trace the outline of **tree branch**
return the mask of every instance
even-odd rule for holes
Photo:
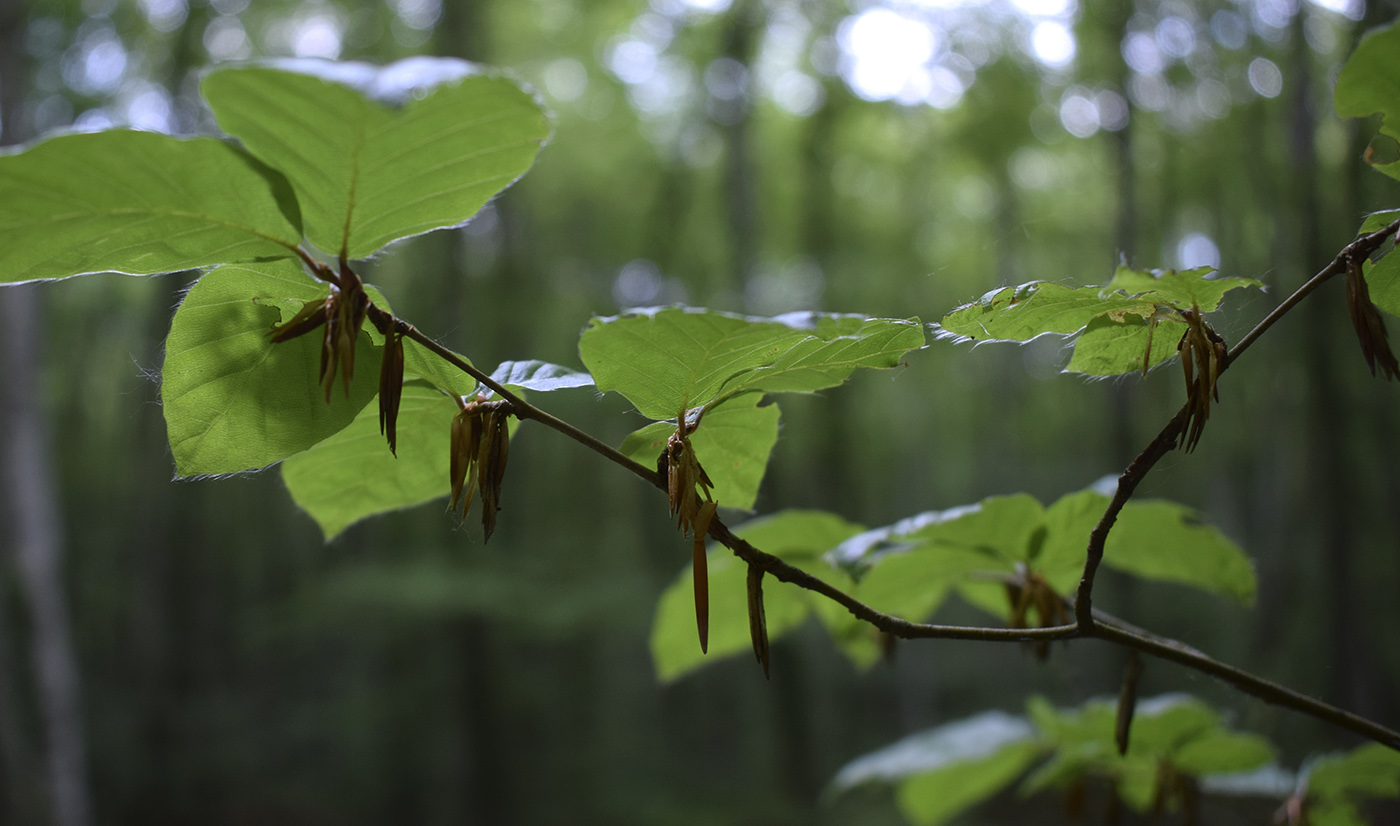
[[[1097,570],[1102,560],[1107,537],[1119,514],[1140,482],[1160,459],[1175,446],[1185,426],[1190,408],[1189,399],[1144,451],[1135,458],[1119,478],[1117,488],[1105,512],[1090,534],[1084,568],[1075,602],[1076,621],[1086,633],[1093,629],[1092,589]],[[1400,219],[1379,230],[1359,237],[1345,247],[1332,261],[1285,300],[1262,320],[1231,349],[1219,369],[1221,373],[1228,369],[1241,354],[1279,319],[1331,277],[1346,272],[1348,263],[1364,260],[1400,230]]]
[[[1217,660],[1181,642],[1151,634],[1093,609],[1091,598],[1093,582],[1102,558],[1107,537],[1124,505],[1153,466],[1177,444],[1187,421],[1189,404],[1184,406],[1125,470],[1103,516],[1090,534],[1084,570],[1074,604],[1075,624],[1030,629],[951,626],[912,622],[877,610],[823,580],[758,549],[735,534],[717,517],[712,520],[707,533],[737,556],[778,579],[830,599],[880,631],[905,639],[955,639],[991,642],[1035,642],[1091,637],[1130,648],[1211,675],[1267,702],[1291,708],[1400,751],[1400,733],[1372,721]],[[638,463],[602,441],[531,404],[408,323],[393,319],[402,333],[493,391],[509,404],[517,418],[535,420],[563,434],[664,491],[666,482],[655,470]],[[1231,349],[1220,368],[1222,372],[1262,334],[1326,280],[1346,270],[1348,263],[1366,258],[1400,230],[1400,219],[1378,231],[1358,238],[1342,250],[1331,263],[1286,299]],[[387,312],[373,306],[371,312]]]

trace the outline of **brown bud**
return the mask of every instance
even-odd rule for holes
[[[1364,357],[1372,375],[1376,375],[1378,362],[1383,379],[1400,379],[1400,364],[1389,346],[1387,329],[1380,312],[1371,301],[1368,287],[1360,263],[1349,260],[1345,280],[1349,313]]]
[[[385,339],[379,384],[379,420],[381,435],[385,435],[392,454],[396,455],[396,424],[401,400],[404,377],[404,347],[402,336],[391,328]]]

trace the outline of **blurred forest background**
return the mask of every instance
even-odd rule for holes
[[[292,54],[382,62],[416,54],[454,55],[506,67],[537,88],[554,115],[554,137],[531,174],[465,227],[407,241],[367,268],[401,314],[481,365],[535,357],[577,367],[576,335],[590,315],[672,301],[761,315],[807,308],[934,319],[994,287],[1033,279],[1103,284],[1120,258],[1140,267],[1218,266],[1224,274],[1264,279],[1269,292],[1234,293],[1215,325],[1231,342],[1351,240],[1366,211],[1400,205],[1400,191],[1360,162],[1374,125],[1338,121],[1329,94],[1337,69],[1365,28],[1394,18],[1394,4],[1356,0],[640,0],[0,0],[0,116],[6,145],[52,130],[128,125],[183,134],[214,129],[196,94],[200,70],[216,62]],[[17,824],[900,823],[887,792],[820,798],[841,764],[904,734],[988,707],[1019,712],[1031,692],[1066,705],[1116,691],[1124,652],[1088,640],[1057,647],[1043,664],[1014,646],[941,641],[908,644],[866,672],[851,667],[815,625],[774,645],[772,682],[744,657],[668,685],[656,682],[646,644],[656,597],[688,559],[657,492],[552,433],[526,425],[513,447],[499,527],[489,547],[433,505],[358,525],[330,545],[288,499],[276,471],[218,481],[174,482],[155,379],[172,309],[195,274],[154,278],[94,278],[3,291],[3,430],[7,485],[0,587],[0,822]],[[1336,282],[1280,325],[1222,383],[1221,402],[1196,454],[1169,456],[1139,492],[1196,506],[1255,557],[1262,587],[1253,610],[1184,589],[1104,575],[1096,605],[1276,680],[1392,725],[1400,714],[1396,587],[1400,571],[1400,443],[1395,439],[1396,389],[1367,375]],[[1048,501],[1120,471],[1182,403],[1177,369],[1093,384],[1059,373],[1068,353],[1045,338],[1024,347],[933,344],[895,372],[871,372],[819,397],[789,397],[759,511],[820,506],[867,525],[1022,490]],[[1287,765],[1354,740],[1164,663],[1148,662],[1142,694],[1189,689],[1282,744]],[[543,406],[614,444],[642,423],[621,400],[576,391],[543,397]],[[53,815],[45,791],[56,771],[71,796]],[[1014,800],[979,812],[988,821],[1025,819]],[[984,623],[972,608],[947,607],[943,620]],[[1057,807],[1032,800],[1040,823]]]

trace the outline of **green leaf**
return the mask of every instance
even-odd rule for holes
[[[973,505],[922,513],[883,528],[874,529],[850,538],[833,552],[833,561],[843,567],[859,571],[879,562],[882,557],[892,551],[909,551],[934,545],[947,546],[977,553],[986,559],[984,570],[1011,570],[1016,562],[1027,560],[1032,552],[1032,540],[1042,523],[1044,509],[1036,499],[1027,494],[1014,494],[1007,496],[993,496]]]
[[[1164,500],[1132,500],[1124,506],[1108,536],[1102,564],[1138,577],[1193,586],[1251,605],[1257,583],[1252,563],[1243,551],[1215,528],[1201,522],[1196,510]],[[1093,489],[1067,494],[1046,510],[1047,535],[1039,561],[1041,571],[1057,590],[1072,588],[1086,559],[1088,536],[1106,509],[1111,498]]]
[[[1049,282],[1030,282],[1014,287],[1007,287],[989,292],[978,301],[957,308],[944,317],[939,326],[948,333],[976,341],[1027,341],[1047,333],[1069,335],[1084,329],[1092,319],[1110,313],[1119,318],[1132,314],[1142,318],[1150,317],[1155,311],[1154,302],[1147,300],[1130,300],[1120,295],[1101,295],[1101,287],[1093,286],[1075,288]]]
[[[1334,88],[1334,105],[1339,117],[1367,117],[1377,113],[1383,115],[1379,133],[1392,141],[1400,138],[1400,67],[1395,58],[1400,52],[1400,27],[1392,25],[1366,34],[1340,72]],[[1377,170],[1393,178],[1400,178],[1400,161],[1376,165]]]
[[[267,337],[273,325],[288,318],[302,302],[324,296],[327,288],[308,277],[294,261],[276,261],[262,264],[224,265],[205,275],[192,287],[176,311],[166,344],[161,394],[170,443],[179,476],[226,474],[261,468],[306,449],[346,427],[376,393],[381,351],[362,330],[357,343],[355,375],[348,400],[339,386],[333,388],[328,405],[319,378],[322,338],[318,331],[275,345]]]
[[[811,392],[841,384],[859,367],[887,368],[896,366],[906,352],[924,346],[924,333],[917,320],[867,319],[859,316],[798,313],[772,318],[753,318],[694,308],[676,307],[635,311],[621,316],[592,319],[579,340],[580,356],[602,392],[618,391],[645,416],[655,420],[674,418],[681,413],[744,392]]]
[[[1362,795],[1378,797],[1400,797],[1400,753],[1378,744],[1366,744],[1344,755],[1337,755],[1321,758],[1312,765],[1307,782],[1309,795],[1324,799],[1340,797],[1346,795]]]
[[[651,648],[658,678],[667,682],[723,657],[751,651],[747,613],[747,565],[724,549],[710,553],[708,561],[711,601],[708,657],[702,654],[696,641],[691,567],[688,563],[659,599],[651,637]],[[861,529],[831,514],[814,511],[789,510],[751,520],[734,528],[734,533],[765,552],[776,555],[843,590],[850,587],[849,580],[818,557],[843,538]],[[771,642],[796,627],[806,618],[814,603],[823,620],[831,605],[853,620],[849,612],[825,599],[811,599],[806,592],[765,576],[763,583],[765,613]]]
[[[485,74],[471,64],[456,59],[416,57],[385,66],[287,59],[260,65],[215,69],[201,86],[221,128],[240,139],[249,151],[287,176],[298,195],[307,238],[321,250],[355,259],[367,257],[394,240],[462,223],[529,169],[549,130],[538,103],[511,78]]]
[[[1083,332],[1075,341],[1072,358],[1065,368],[1065,372],[1097,376],[1108,376],[1141,371],[1143,357],[1148,345],[1149,329],[1148,322],[1138,315],[1127,315],[1121,321],[1104,314],[1091,320]],[[1151,332],[1151,353],[1149,357],[1149,368],[1158,366],[1177,356],[1177,346],[1187,324],[1178,317],[1169,317],[1160,320]]]
[[[902,812],[917,824],[940,824],[997,793],[1021,775],[1041,755],[1030,725],[1022,718],[995,711],[990,711],[911,736],[885,748],[852,761],[840,770],[832,785],[837,792],[871,781],[899,782],[898,798]]]
[[[0,282],[21,282],[109,271],[138,275],[177,271],[215,264],[293,257],[302,235],[295,200],[285,180],[231,144],[209,138],[179,139],[155,133],[118,130],[50,138],[15,154],[0,156]]]
[[[993,756],[1012,746],[1033,740],[1034,730],[1024,717],[1011,715],[1001,711],[990,710],[908,736],[890,745],[855,759],[841,768],[831,784],[833,790],[839,792],[872,782],[894,783],[910,777]]]
[[[346,428],[306,450],[285,460],[281,467],[283,479],[295,502],[315,519],[328,542],[355,521],[374,515],[417,505],[446,495],[449,491],[449,428],[458,408],[454,400],[422,382],[410,381],[403,388],[398,420],[397,457],[390,452],[380,431],[377,405],[367,405]]]
[[[1308,820],[1309,826],[1369,826],[1368,822],[1352,804],[1345,802],[1328,802],[1309,808],[1308,813]]]
[[[1275,750],[1267,739],[1255,734],[1215,730],[1186,742],[1171,755],[1171,760],[1181,771],[1197,776],[1244,772],[1259,768],[1275,758]]]
[[[702,653],[697,641],[691,564],[687,564],[679,576],[660,596],[652,628],[650,646],[657,675],[663,682],[673,680],[708,663],[736,654],[752,651],[747,609],[747,563],[721,547],[707,557],[710,609],[708,655]],[[771,578],[765,578],[763,588],[766,619],[770,643],[800,625],[811,610],[800,589],[784,585]],[[677,536],[678,556],[682,544]]]
[[[706,414],[699,427],[690,437],[695,454],[713,483],[712,498],[724,507],[748,510],[753,508],[769,457],[777,439],[780,413],[777,404],[757,407],[760,397],[755,394],[726,404]],[[620,451],[648,467],[654,466],[669,437],[677,429],[673,423],[657,422],[632,433],[623,441]]]
[[[747,521],[734,529],[736,534],[766,553],[788,559],[818,556],[835,547],[848,538],[865,530],[863,526],[850,522],[839,516],[824,511],[789,509]]]
[[[1400,317],[1400,255],[1395,255],[1393,243],[1381,249],[1385,257],[1373,256],[1363,263],[1363,272],[1372,302],[1378,309]],[[1357,234],[1363,235],[1380,230],[1400,216],[1400,209],[1369,214]]]
[[[1184,325],[1177,311],[1197,307],[1205,313],[1217,308],[1226,292],[1246,286],[1262,286],[1261,282],[1245,278],[1212,278],[1210,267],[1183,271],[1138,271],[1121,266],[1108,286],[1069,287],[1048,282],[1033,282],[991,291],[976,302],[955,309],[938,324],[943,335],[976,341],[1024,342],[1046,334],[1076,336],[1074,354],[1065,371],[1101,376],[1140,371],[1151,335],[1150,367],[1174,357]]]
[[[1245,605],[1253,604],[1257,585],[1253,565],[1243,551],[1214,527],[1201,522],[1198,513],[1185,506],[1162,500],[1131,501],[1120,514],[1105,546],[1104,565],[1139,577],[1185,584],[1231,598]]]
[[[1215,271],[1210,266],[1186,270],[1136,270],[1126,267],[1119,267],[1113,279],[1102,291],[1107,294],[1120,291],[1130,298],[1138,297],[1184,310],[1195,308],[1203,312],[1211,312],[1218,308],[1224,295],[1232,290],[1244,287],[1263,287],[1263,283],[1253,279],[1234,277],[1211,277]]]
[[[573,370],[559,365],[537,360],[502,362],[492,374],[491,378],[500,384],[530,391],[541,392],[592,386],[594,381],[589,374]]]
[[[1128,755],[1156,758],[1168,756],[1190,741],[1221,728],[1220,715],[1205,703],[1188,694],[1172,693],[1138,701],[1132,727]]]

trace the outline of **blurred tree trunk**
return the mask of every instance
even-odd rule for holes
[[[757,183],[751,155],[751,135],[755,81],[751,66],[755,57],[757,34],[762,32],[762,6],[750,1],[736,4],[725,25],[719,54],[744,68],[743,81],[734,99],[726,101],[710,98],[717,110],[723,110],[722,122],[725,145],[725,203],[731,246],[731,272],[717,287],[722,290],[737,285],[740,290],[756,271],[760,250],[759,208],[757,200]]]
[[[1334,373],[1337,340],[1350,337],[1340,324],[1338,284],[1307,303],[1304,364],[1308,375],[1308,474],[1314,493],[1314,512],[1322,527],[1320,552],[1327,619],[1326,631],[1327,669],[1331,682],[1327,695],[1335,702],[1364,715],[1372,712],[1367,663],[1368,646],[1353,593],[1357,533],[1351,523],[1351,503],[1355,502],[1355,470],[1348,461],[1348,433],[1345,391]],[[1319,270],[1331,255],[1321,236],[1324,223],[1320,200],[1313,105],[1313,57],[1304,34],[1304,11],[1297,12],[1291,31],[1292,95],[1290,103],[1290,146],[1297,185],[1294,204],[1298,262],[1304,278]]]
[[[32,637],[30,641],[47,768],[47,782],[54,823],[63,826],[87,826],[91,820],[86,774],[78,667],[73,645],[63,578],[63,534],[52,467],[54,462],[40,394],[40,344],[43,332],[38,286],[7,287],[0,305],[0,381],[6,390],[0,416],[4,500],[10,512],[6,545],[13,550],[21,587],[29,612]],[[19,0],[0,0],[0,51],[4,55],[0,70],[0,116],[3,120],[0,143],[13,144],[21,137],[19,123],[24,71],[23,30],[24,12]]]

